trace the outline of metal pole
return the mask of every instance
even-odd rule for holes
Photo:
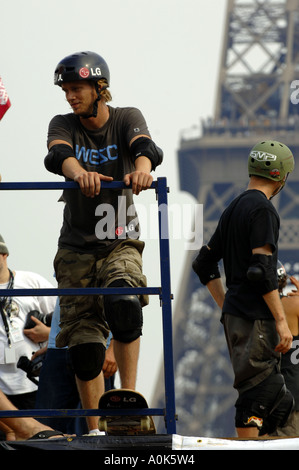
[[[166,412],[165,417],[167,433],[172,434],[176,434],[175,396],[174,377],[173,356],[172,321],[172,313],[171,304],[172,296],[171,291],[170,268],[169,238],[168,227],[168,208],[167,195],[168,189],[167,187],[166,178],[158,178],[156,192],[157,192],[158,206],[159,228],[160,261],[161,281],[161,303],[162,311],[163,333],[164,363],[165,393]]]

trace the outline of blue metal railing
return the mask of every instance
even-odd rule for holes
[[[171,304],[172,298],[170,276],[170,258],[168,228],[168,202],[167,198],[168,190],[166,178],[162,177],[152,183],[151,189],[155,189],[158,208],[159,240],[161,286],[156,287],[134,288],[86,288],[60,289],[56,288],[44,289],[6,289],[2,296],[49,296],[72,295],[101,295],[125,293],[140,295],[140,294],[159,295],[162,311],[163,345],[165,392],[165,408],[150,408],[146,410],[122,410],[122,414],[136,414],[158,416],[164,416],[167,434],[176,434],[176,426],[175,395],[174,378],[173,355],[172,322],[172,309]],[[0,417],[53,417],[101,416],[107,414],[107,410],[47,410],[33,409],[35,410],[0,411]],[[46,190],[69,189],[79,189],[78,184],[74,182],[0,182],[0,190]],[[128,189],[124,182],[114,182],[101,182],[101,189]],[[120,414],[120,411],[109,410],[109,414],[114,415]],[[163,211],[159,211],[159,207],[163,207]]]

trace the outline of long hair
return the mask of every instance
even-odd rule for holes
[[[102,79],[101,78],[98,82],[99,85],[104,85],[105,87],[100,93],[101,96],[106,103],[110,101],[112,101],[112,96],[110,92],[107,87],[110,86],[105,78]]]

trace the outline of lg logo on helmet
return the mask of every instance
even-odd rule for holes
[[[94,77],[101,77],[102,75],[102,73],[100,67],[92,68],[88,69],[87,67],[82,67],[78,72],[79,76],[84,79],[87,79],[89,76]],[[64,81],[64,77],[62,73],[59,73],[57,77],[57,82],[62,82]]]
[[[83,78],[87,78],[89,75],[89,70],[85,67],[81,68],[79,71],[79,75]]]
[[[253,150],[250,154],[251,157],[258,161],[275,161],[277,157],[274,155],[269,153],[256,150]]]
[[[94,68],[96,69],[91,68],[89,69],[85,67],[82,67],[79,71],[79,75],[83,78],[88,78],[90,74],[93,77],[101,76],[102,74],[101,69],[98,67]]]

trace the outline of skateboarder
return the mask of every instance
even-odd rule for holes
[[[151,172],[162,162],[163,154],[153,141],[141,112],[135,108],[114,108],[107,104],[112,98],[109,91],[110,75],[108,66],[104,59],[96,53],[83,51],[69,55],[59,62],[55,70],[54,81],[63,91],[74,113],[55,116],[50,123],[48,134],[48,154],[44,160],[47,169],[79,184],[80,190],[65,190],[62,197],[65,204],[63,223],[54,264],[59,288],[82,287],[146,287],[146,279],[142,271],[142,253],[145,245],[139,238],[139,222],[133,203],[133,196],[150,187],[153,180]],[[71,296],[62,296],[60,300],[61,316],[61,330],[56,339],[57,347],[68,346],[75,371],[82,404],[84,408],[97,408],[99,399],[105,389],[100,374],[105,355],[106,340],[110,328],[113,335],[115,356],[119,369],[122,387],[135,389],[140,339],[143,324],[142,309],[148,302],[147,296],[121,295],[108,295],[103,298]],[[112,180],[123,181],[128,186],[132,183],[132,189],[117,190],[101,189],[101,181],[111,182]],[[97,417],[88,417],[90,431],[97,427]]]
[[[236,413],[235,420],[238,436],[246,438],[255,437],[271,432],[284,423],[292,409],[293,398],[286,388],[283,376],[279,370],[280,354],[288,351],[292,342],[292,337],[279,296],[276,270],[279,227],[279,216],[270,200],[283,188],[288,176],[294,170],[294,160],[291,150],[285,145],[276,141],[261,141],[250,151],[248,160],[249,184],[247,190],[235,199],[224,212],[221,217],[215,232],[207,245],[203,246],[193,264],[193,268],[198,275],[201,282],[206,285],[216,302],[222,310],[222,319],[235,376],[234,386],[240,395],[236,403]],[[221,280],[218,262],[223,258],[227,289],[225,293]]]

